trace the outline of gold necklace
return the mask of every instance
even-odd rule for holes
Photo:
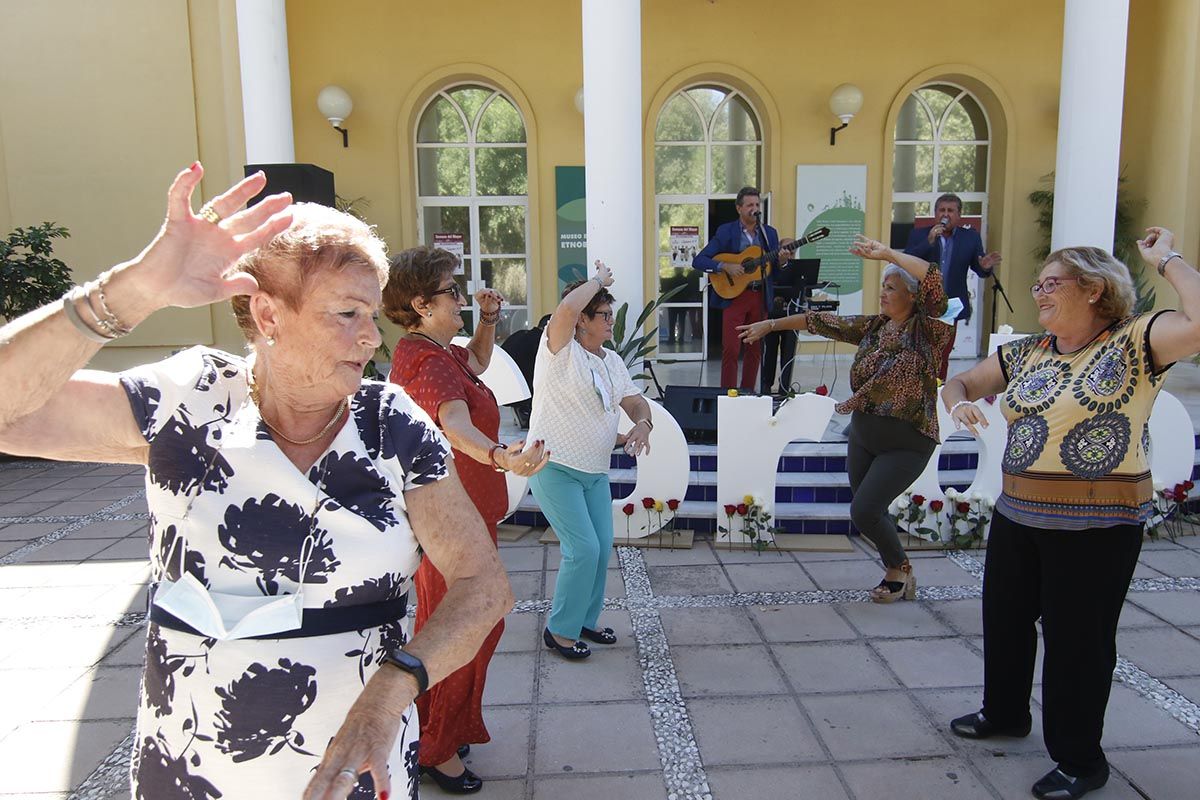
[[[296,445],[307,445],[317,441],[326,435],[333,426],[340,420],[348,405],[348,401],[345,397],[339,403],[334,415],[324,427],[315,435],[307,439],[300,440],[292,439],[268,421],[262,411],[259,388],[257,383],[253,382],[250,387],[252,400],[259,409],[262,421],[271,431],[290,443]]]

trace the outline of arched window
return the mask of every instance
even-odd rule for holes
[[[986,230],[990,153],[990,125],[983,107],[973,95],[963,88],[943,81],[921,87],[908,97],[900,110],[894,133],[895,149],[893,171],[893,244],[897,235],[906,235],[913,223],[931,216],[936,196],[952,191],[963,199],[963,217],[980,219],[979,225]]]
[[[499,340],[528,323],[529,284],[528,175],[525,122],[514,102],[496,89],[480,85],[468,84],[449,87],[433,96],[419,117],[416,138],[418,232],[423,243],[433,245],[447,234],[461,236],[464,253],[463,272],[457,279],[469,295],[485,284],[501,292],[507,300],[497,333]],[[473,305],[464,314],[471,331],[477,310]]]
[[[698,359],[706,357],[704,314],[698,273],[689,266],[677,266],[685,260],[690,264],[690,254],[675,252],[676,267],[672,265],[671,227],[678,226],[698,228],[701,246],[707,240],[709,199],[734,199],[743,185],[761,186],[763,139],[758,115],[744,94],[726,86],[706,84],[686,88],[673,95],[660,110],[655,129],[654,171],[660,293],[682,284],[689,287],[666,306],[659,319],[659,352],[680,359]]]

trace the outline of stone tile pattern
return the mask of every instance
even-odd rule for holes
[[[487,780],[490,796],[528,800],[550,796],[657,798],[899,797],[1000,798],[1025,796],[1030,783],[1050,767],[1038,731],[1025,740],[971,743],[948,734],[948,717],[977,708],[982,673],[978,615],[983,552],[914,553],[918,579],[925,575],[916,603],[870,605],[866,590],[880,578],[874,552],[857,542],[854,553],[749,553],[729,550],[703,537],[688,551],[619,549],[610,573],[610,596],[603,621],[622,638],[613,648],[593,644],[593,658],[579,664],[561,662],[540,644],[558,562],[557,547],[538,545],[537,531],[501,547],[515,584],[523,588],[489,677],[485,714],[494,740],[474,748],[467,763]],[[0,796],[112,800],[129,796],[126,784],[135,696],[114,696],[141,663],[147,568],[136,555],[146,540],[141,471],[129,467],[0,461],[0,597],[0,667]],[[1191,797],[1200,751],[1200,620],[1200,536],[1147,543],[1123,617],[1106,742],[1115,773],[1097,799]],[[73,648],[49,668],[35,653],[46,642],[70,640]],[[46,766],[29,770],[30,746]],[[1039,690],[1035,690],[1033,714],[1040,720]]]

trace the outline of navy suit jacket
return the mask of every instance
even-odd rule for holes
[[[950,265],[942,265],[944,285],[948,296],[960,298],[964,307],[957,319],[970,319],[971,309],[966,281],[967,270],[971,269],[982,277],[988,277],[993,273],[980,267],[979,260],[985,253],[979,232],[973,228],[957,227],[953,234],[953,246]],[[941,237],[931,245],[927,239],[932,226],[913,228],[904,252],[932,262],[941,263],[942,247]]]
[[[740,253],[745,247],[743,243],[742,226],[739,220],[733,220],[718,227],[713,237],[693,259],[692,267],[710,274],[708,291],[710,307],[725,308],[732,302],[721,297],[713,291],[711,283],[717,279],[710,275],[721,270],[721,262],[714,260],[715,255]],[[767,250],[776,250],[779,245],[779,236],[777,230],[771,226],[763,224],[768,242]],[[766,308],[772,308],[774,296],[773,272],[771,277],[766,280],[764,288]]]

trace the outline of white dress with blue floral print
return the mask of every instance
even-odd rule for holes
[[[450,446],[425,413],[397,386],[366,380],[351,400],[351,416],[308,474],[301,473],[275,444],[248,394],[248,360],[207,348],[192,348],[164,361],[122,373],[121,381],[149,447],[147,475],[152,581],[179,578],[180,565],[211,590],[248,596],[277,595],[281,580],[299,581],[305,539],[312,538],[302,581],[305,608],[340,608],[395,600],[407,594],[421,554],[405,513],[403,491],[446,477]],[[322,755],[378,663],[383,648],[405,643],[409,621],[402,619],[375,628],[306,638],[215,640],[150,623],[131,773],[135,799],[300,798]],[[416,798],[418,727],[415,707],[409,707],[389,762],[395,796]],[[375,798],[373,782],[368,774],[362,776],[351,798]]]

